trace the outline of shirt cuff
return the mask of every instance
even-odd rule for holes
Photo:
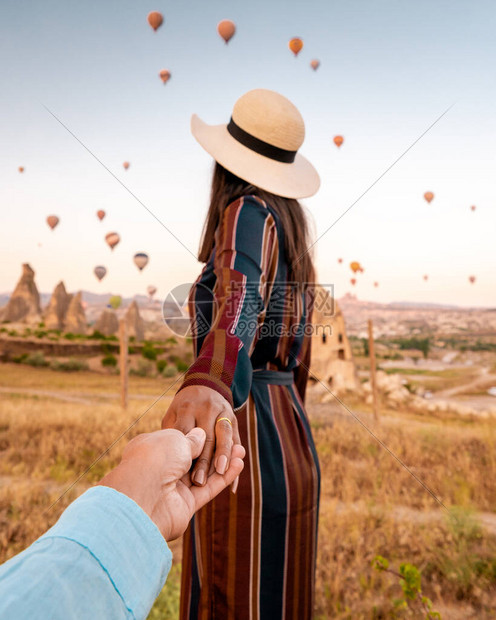
[[[172,554],[158,528],[138,504],[127,496],[111,488],[103,486],[96,486],[85,492],[66,509],[55,525],[44,534],[37,542],[47,538],[65,538],[76,542],[86,548],[98,561],[104,569],[129,610],[138,618],[145,618],[166,581],[172,562]]]

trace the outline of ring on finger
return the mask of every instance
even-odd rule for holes
[[[228,422],[231,426],[232,428],[232,422],[229,418],[225,417],[220,417],[222,418],[217,419],[216,424],[224,420]]]

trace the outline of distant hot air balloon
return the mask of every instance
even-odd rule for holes
[[[120,237],[118,233],[112,232],[110,233],[109,233],[105,236],[105,240],[112,250],[113,250],[116,245],[120,242]]]
[[[342,258],[338,258],[338,262],[340,265],[343,261],[343,259]]]
[[[149,261],[149,256],[145,253],[136,253],[134,256],[134,262],[140,271],[142,271]]]
[[[147,292],[150,298],[151,300],[157,291],[157,289],[155,286],[151,285],[147,287]]]
[[[303,42],[301,38],[295,37],[289,41],[289,47],[295,56],[296,57],[302,49],[303,47]]]
[[[320,61],[316,59],[315,59],[310,62],[310,64],[311,68],[315,71],[319,68],[320,64]]]
[[[161,13],[156,11],[154,11],[149,13],[147,18],[148,22],[150,25],[154,30],[155,31],[162,25],[163,21],[163,17]]]
[[[106,214],[104,210],[98,210],[97,212],[97,216],[101,222],[103,220]]]
[[[171,72],[165,69],[163,69],[159,72],[159,76],[164,84],[166,84],[169,79],[171,78]]]
[[[234,23],[230,20],[222,20],[217,27],[218,34],[223,38],[226,44],[227,44],[234,35],[236,31],[236,27]]]
[[[129,169],[130,165],[130,163],[126,161],[124,163],[123,161],[123,166],[125,170]]]
[[[24,167],[20,166],[18,169],[19,173],[23,173],[25,169]]]
[[[427,281],[428,279],[428,275],[424,275],[423,277],[424,281]]]
[[[46,217],[46,219],[47,223],[52,230],[57,226],[59,222],[59,218],[57,216],[53,215]]]
[[[379,283],[378,282],[374,282],[374,287],[378,287],[379,285]]]
[[[353,272],[356,273],[361,270],[361,266],[359,262],[358,262],[355,261],[350,263],[350,267]]]
[[[469,276],[469,280],[471,284],[474,284],[476,280],[476,277],[474,276]]]
[[[350,281],[353,286],[356,284],[356,280],[355,278],[351,278]]]
[[[474,205],[473,205],[470,207],[472,211],[475,211],[476,210],[476,206]]]
[[[106,268],[103,266],[96,266],[94,269],[94,273],[98,280],[101,281],[105,276],[107,272]]]
[[[429,204],[433,199],[435,194],[429,191],[424,193],[424,198]]]
[[[339,135],[336,135],[333,139],[333,141],[338,148],[343,144],[344,140],[343,136]]]
[[[110,306],[115,310],[119,308],[122,302],[122,297],[118,295],[115,295],[110,297],[109,302]]]
[[[359,271],[361,272],[359,273],[364,273],[365,270],[361,265]]]

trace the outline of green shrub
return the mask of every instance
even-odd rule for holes
[[[167,378],[174,377],[177,373],[177,368],[174,364],[170,364],[163,370],[162,375],[163,376]]]
[[[27,353],[23,353],[23,354],[16,356],[13,357],[12,360],[15,363],[21,364],[19,363],[24,363],[28,355]]]
[[[34,367],[46,367],[50,364],[45,358],[42,352],[37,352],[27,355],[22,363],[24,363]]]
[[[35,336],[40,339],[46,337],[48,334],[48,332],[43,330],[36,330],[34,333]]]
[[[45,324],[44,322],[40,322],[39,324],[38,322],[38,328],[41,329],[45,328]]]
[[[184,372],[188,370],[189,366],[190,365],[186,362],[182,360],[177,360],[176,363],[177,370],[180,372]]]
[[[56,360],[52,362],[51,367],[52,369],[65,372],[73,372],[85,370],[88,370],[89,366],[84,360],[79,360],[75,358],[70,358],[69,360],[60,362]]]
[[[145,342],[142,349],[142,356],[146,359],[154,361],[158,358],[157,357],[158,353],[153,344],[149,342]]]
[[[113,353],[109,353],[103,357],[101,361],[102,366],[107,367],[116,367],[118,362],[117,357],[112,354]]]
[[[7,332],[9,336],[14,337],[16,337],[18,334],[16,330],[14,329],[12,329]]]
[[[177,343],[177,341],[175,337],[168,337],[165,342],[166,342],[166,344],[176,345]]]
[[[95,340],[105,340],[106,338],[100,331],[96,330],[94,330],[91,335],[88,336],[88,339]]]
[[[69,332],[69,333],[64,334],[64,338],[71,341],[76,340],[78,336],[76,334],[72,333]]]
[[[159,373],[163,373],[164,370],[167,366],[167,361],[164,359],[158,359],[156,363],[157,370]]]
[[[150,376],[154,370],[154,366],[148,360],[139,359],[137,368],[131,368],[129,372],[130,375],[139,376],[143,377]]]

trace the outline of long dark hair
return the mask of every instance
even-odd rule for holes
[[[243,196],[254,195],[266,202],[278,215],[284,231],[285,244],[284,251],[289,270],[288,278],[292,281],[302,284],[315,281],[315,276],[311,253],[307,251],[310,246],[310,239],[309,228],[306,215],[298,200],[282,197],[268,192],[248,183],[230,172],[216,162],[213,173],[209,208],[203,230],[198,257],[200,262],[207,262],[209,258],[214,245],[215,233],[225,209],[231,202]]]

